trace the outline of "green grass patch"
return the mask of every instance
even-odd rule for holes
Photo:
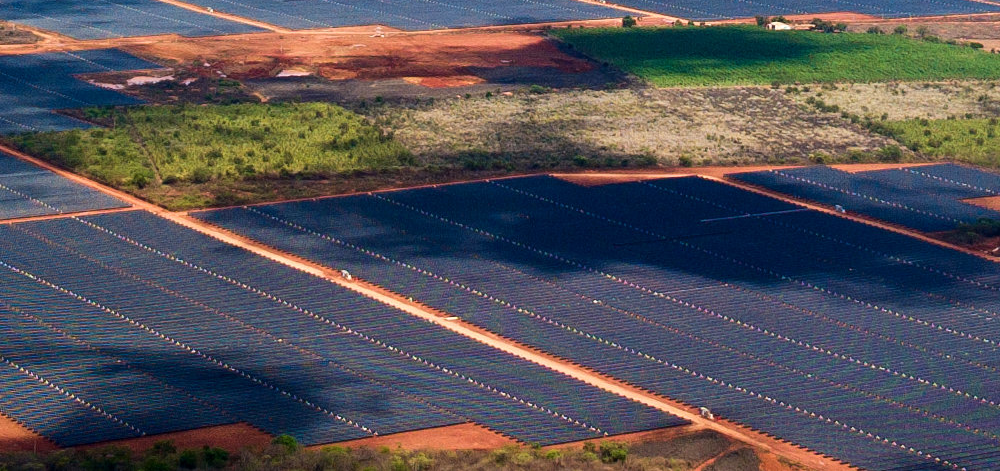
[[[320,103],[297,104],[242,104],[215,106],[186,105],[84,110],[84,116],[109,124],[109,128],[26,134],[8,137],[9,141],[20,149],[97,180],[126,190],[141,190],[149,186],[232,182],[280,177],[322,178],[345,173],[378,171],[411,165],[414,159],[408,150],[362,117],[335,105]]]
[[[550,33],[591,57],[614,65],[660,86],[764,85],[773,83],[818,82],[870,82],[896,80],[992,79],[1000,75],[1000,58],[968,47],[910,38],[900,35],[885,35],[850,33],[828,34],[810,31],[771,31],[751,26],[696,27],[557,29]]]
[[[966,162],[980,166],[996,168],[1000,167],[1000,121],[994,117],[989,119],[951,119],[933,120],[921,119],[883,122],[877,123],[877,131],[891,136],[913,150],[935,157]]]

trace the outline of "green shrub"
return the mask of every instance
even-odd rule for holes
[[[633,27],[637,25],[637,20],[631,16],[627,15],[622,18],[622,26],[625,28],[629,28]]]
[[[600,458],[603,463],[610,463],[623,462],[627,459],[628,453],[627,446],[623,443],[611,442],[605,442],[600,447]]]
[[[198,453],[194,450],[183,450],[178,457],[178,463],[181,468],[189,469],[193,469],[197,468],[198,464]]]
[[[291,453],[296,451],[299,449],[299,445],[296,439],[288,434],[283,434],[276,437],[272,440],[272,445],[278,446],[284,448],[287,452]]]

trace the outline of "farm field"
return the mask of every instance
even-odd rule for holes
[[[0,152],[0,220],[66,213],[127,207],[126,203],[66,179],[53,173]]]
[[[106,39],[136,36],[148,36],[166,34],[178,34],[184,36],[209,36],[262,31],[261,29],[196,12],[155,0],[104,0],[98,1],[74,0],[55,3],[44,0],[3,0],[0,4],[0,19],[53,31],[78,39]]]
[[[857,82],[965,79],[993,79],[1000,71],[1000,58],[966,47],[922,41],[898,35],[850,34],[825,34],[808,31],[768,31],[758,27],[735,26],[731,27],[677,27],[622,29],[555,29],[550,34],[597,60],[606,61],[659,87],[743,85],[759,85],[848,81]]]
[[[695,20],[721,20],[739,18],[751,18],[757,15],[799,15],[838,12],[853,12],[883,18],[969,14],[1000,11],[1000,6],[969,0],[868,0],[861,2],[846,0],[770,0],[766,2],[750,2],[734,0],[619,0],[615,2],[624,6]]]
[[[993,468],[1000,456],[993,438],[1000,413],[991,374],[999,362],[993,318],[1000,309],[992,292],[1000,276],[996,265],[980,258],[703,179],[688,177],[584,187],[550,177],[528,177],[203,212],[195,216],[282,250],[339,269],[504,336],[692,405],[708,407],[718,415],[867,469]]]
[[[680,425],[686,421],[601,390],[474,341],[337,286],[140,211],[0,226],[0,274],[6,294],[0,306],[0,328],[5,342],[0,348],[0,374],[5,392],[0,407],[9,416],[59,445],[79,445],[244,421],[273,435],[289,434],[305,444],[320,444],[471,422],[525,443],[552,444]]]
[[[942,164],[933,166],[850,173],[823,166],[819,166],[732,174],[728,177],[747,183],[831,206],[839,205],[854,213],[859,213],[923,232],[941,232],[954,230],[963,224],[971,225],[983,218],[1000,221],[1000,213],[964,202],[962,200],[1000,195],[1000,176],[952,164]]]
[[[224,0],[192,0],[191,3],[293,29],[307,29],[370,25],[382,25],[404,30],[428,30],[482,26],[504,25],[612,18],[624,16],[624,11],[613,8],[570,0],[508,0],[502,3],[485,0],[462,1],[456,0],[428,1],[384,0],[367,0],[348,2],[323,1],[318,2],[247,0],[238,1]]]
[[[89,123],[56,114],[53,110],[104,105],[129,105],[141,103],[137,99],[78,80],[73,75],[86,73],[157,68],[160,66],[116,50],[111,49],[58,53],[51,53],[0,57],[0,134],[85,128],[90,127]]]

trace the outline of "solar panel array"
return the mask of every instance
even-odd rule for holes
[[[132,105],[142,103],[140,100],[78,80],[72,75],[79,74],[160,68],[160,66],[117,50],[102,50],[5,56],[0,56],[0,134],[34,131],[53,131],[90,127],[88,123],[53,113],[52,110],[80,108],[95,106]]]
[[[0,411],[59,444],[76,445],[243,421],[273,434],[287,433],[307,444],[326,443],[473,421],[525,442],[550,444],[678,425],[685,421],[604,391],[474,341],[360,295],[140,211],[0,226]]]
[[[506,0],[502,2],[490,0],[323,0],[306,2],[295,0],[194,0],[190,3],[292,29],[303,29],[369,25],[383,25],[406,30],[428,30],[465,27],[518,24],[622,17],[625,13],[621,10],[570,0]]]
[[[23,24],[59,33],[82,40],[173,34],[192,37],[264,31],[259,28],[182,8],[156,0],[75,0],[54,2],[47,0],[0,0],[0,19]]]
[[[972,0],[771,0],[756,1],[735,0],[616,0],[612,3],[667,15],[697,20],[718,20],[740,18],[749,18],[759,15],[794,15],[839,12],[853,12],[887,18],[985,13],[1000,11],[1000,6]]]
[[[1000,184],[992,190],[945,179],[921,175],[922,166],[911,170],[899,169],[850,173],[823,166],[731,174],[731,178],[793,196],[830,205],[839,205],[848,210],[921,231],[932,232],[953,230],[961,223],[973,223],[982,218],[1000,219],[1000,212],[966,203],[961,199],[989,196],[1000,191]],[[943,172],[962,167],[946,165],[941,167]]]
[[[127,207],[126,203],[77,183],[71,181],[44,169],[4,153],[0,151],[0,220],[45,215]]]
[[[198,217],[270,245],[361,277],[503,335],[661,394],[710,409],[724,417],[867,469],[996,469],[1000,464],[1000,347],[996,319],[1000,310],[1000,268],[985,260],[699,178],[679,178],[586,188],[548,177],[530,177],[203,212]]]

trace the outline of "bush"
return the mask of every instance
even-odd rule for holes
[[[212,468],[221,469],[227,465],[229,458],[229,453],[223,449],[205,446],[202,451],[202,457],[205,463]]]
[[[276,437],[272,440],[272,445],[278,446],[284,448],[287,452],[291,453],[296,451],[299,449],[299,445],[295,438],[286,434],[283,434]]]
[[[213,172],[208,168],[203,166],[199,166],[192,171],[189,178],[191,182],[198,184],[204,184],[213,179]]]
[[[908,33],[908,29],[906,25],[899,25],[894,28],[893,33],[895,35],[905,35]]]
[[[886,33],[880,28],[876,26],[873,26],[868,28],[866,32],[870,34],[882,35]]]
[[[601,445],[600,450],[600,458],[602,462],[609,464],[619,462],[623,462],[627,459],[628,453],[627,446],[623,443],[609,442]]]
[[[880,160],[890,162],[898,162],[902,159],[903,155],[903,151],[899,146],[895,145],[887,145],[879,150],[878,152]]]
[[[197,468],[198,464],[198,455],[196,451],[192,450],[184,450],[178,457],[178,465],[182,468],[189,469],[193,469]]]
[[[622,26],[625,28],[629,28],[633,27],[637,25],[637,20],[631,16],[627,15],[622,18]]]

